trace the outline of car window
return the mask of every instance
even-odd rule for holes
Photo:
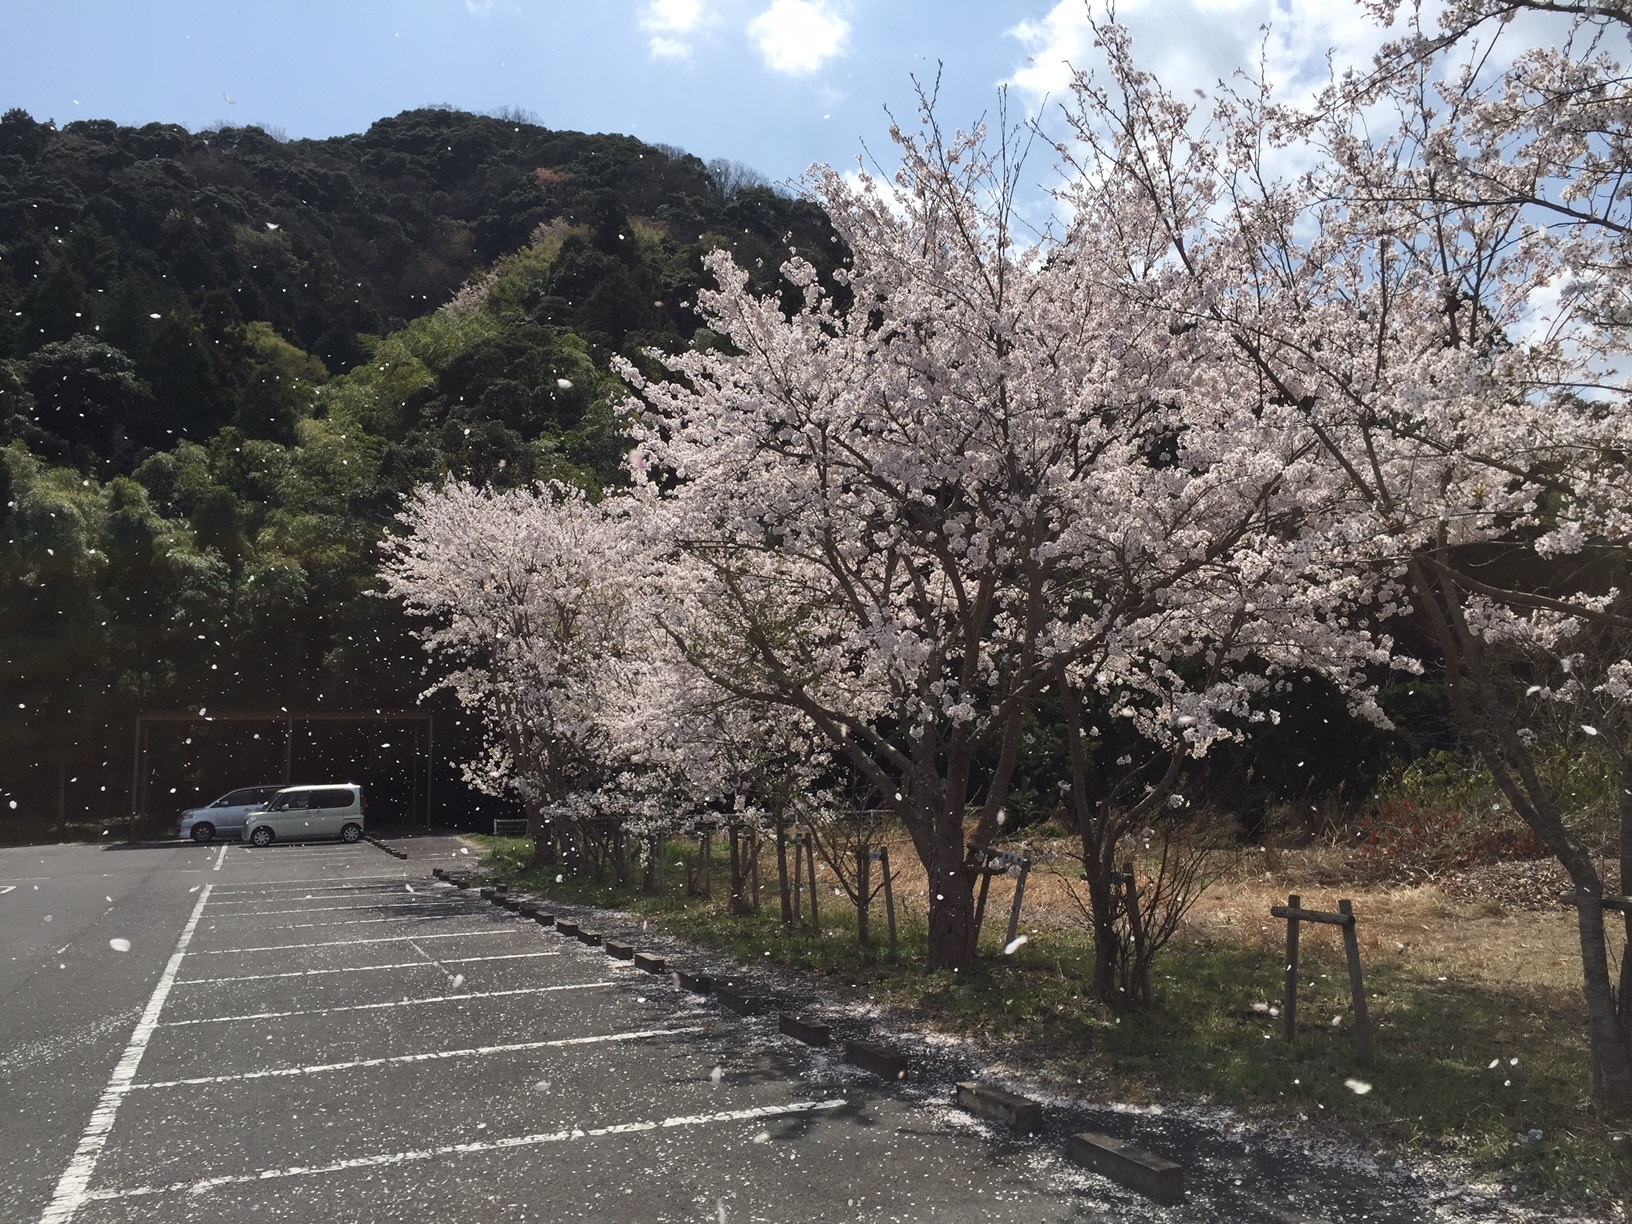
[[[340,788],[319,790],[314,792],[311,807],[318,808],[336,808],[349,807],[353,800],[353,793],[350,789]]]
[[[242,789],[230,793],[217,803],[223,806],[241,806],[255,801],[258,792],[252,789]]]
[[[297,791],[279,795],[270,806],[270,810],[278,811],[307,809],[309,802],[312,792],[302,791]]]

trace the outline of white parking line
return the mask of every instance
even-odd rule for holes
[[[319,968],[275,973],[208,978],[180,979],[174,985],[217,984],[313,976],[322,975],[408,968],[429,968],[449,964],[560,956],[560,951],[540,951],[536,952],[455,958],[444,958],[441,962],[424,960],[352,967]]]
[[[494,935],[514,935],[528,929],[519,922],[497,927],[472,931],[393,936],[291,944],[219,949],[204,949],[197,951],[193,955],[218,955],[307,949],[321,947],[350,946],[391,942],[453,938],[471,938]]]
[[[307,878],[245,881],[220,885],[220,891],[234,895],[249,891],[272,890],[280,886],[314,888],[322,888],[335,882]],[[401,881],[412,878],[398,874],[394,875],[346,876],[344,882],[367,883]]]
[[[323,1164],[266,1169],[254,1173],[219,1176],[196,1181],[95,1191],[87,1197],[98,1202],[173,1193],[199,1194],[215,1188],[277,1179],[378,1168],[434,1159],[445,1156],[492,1152],[583,1139],[731,1122],[761,1120],[840,1108],[848,1103],[843,1097],[823,1100],[796,1102],[780,1106],[767,1106],[702,1115],[672,1117],[653,1121],[640,1121],[586,1129],[579,1128],[360,1157]]]
[[[325,1008],[277,1011],[177,1020],[162,1023],[168,1027],[190,1026],[203,1024],[338,1013],[365,1010],[374,1010],[476,999],[600,988],[615,985],[613,980],[455,994],[346,1005]]]
[[[307,891],[295,889],[283,889],[256,896],[228,899],[217,898],[216,906],[248,906],[287,903],[293,901],[337,901],[347,899],[362,899],[374,897],[419,897],[432,900],[448,899],[441,894],[432,892],[420,893],[406,891],[401,887],[402,881],[397,881],[397,887],[377,886],[336,890],[317,888]]]
[[[300,914],[386,910],[399,908],[408,909],[423,909],[428,905],[445,905],[442,898],[432,897],[408,897],[401,900],[383,901],[352,905],[314,906],[272,910],[242,910],[231,913],[212,915],[212,921],[218,922],[226,918],[259,918],[292,914]],[[401,897],[404,895],[392,893],[383,895]],[[473,912],[481,912],[472,907]]]
[[[367,905],[287,910],[257,911],[244,911],[221,915],[212,915],[212,922],[238,918],[253,919],[290,914],[312,914],[337,912],[376,911],[400,908],[421,911],[426,917],[451,916],[467,916],[492,912],[474,907],[453,909],[443,906],[428,912],[425,906],[411,901]],[[368,922],[389,921],[417,921],[421,919],[413,915],[404,914],[363,919],[269,925],[261,929],[291,929],[298,927],[351,925]]]
[[[218,855],[212,870],[220,871],[227,850],[227,845],[223,844]]]
[[[434,1061],[554,1048],[632,1041],[670,1035],[685,1035],[705,1031],[701,1025],[661,1029],[651,1029],[575,1038],[543,1040],[361,1059],[327,1064],[257,1070],[249,1072],[132,1084],[132,1090],[164,1089],[208,1085],[257,1079],[289,1077],[398,1064]]]
[[[59,1179],[52,1199],[40,1217],[40,1224],[68,1224],[86,1200],[89,1185],[113,1125],[120,1104],[135,1076],[170,990],[211,892],[210,886],[206,885],[182,931],[175,948],[97,1105],[93,1111],[68,1166]]]
[[[261,931],[297,930],[386,923],[421,924],[463,918],[490,918],[494,916],[489,912],[473,909],[461,911],[452,910],[421,915],[407,915],[341,920],[325,922],[308,922],[289,924],[271,924],[257,927]]]

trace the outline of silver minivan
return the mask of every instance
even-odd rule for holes
[[[278,785],[264,785],[236,789],[203,806],[182,811],[180,818],[179,836],[205,844],[218,836],[237,837],[240,833],[247,813],[265,804],[282,788]]]
[[[366,807],[362,785],[354,783],[286,787],[278,790],[265,805],[246,816],[240,839],[262,848],[276,840],[295,840],[336,837],[346,842],[355,842],[363,836]]]

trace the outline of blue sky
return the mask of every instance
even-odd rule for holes
[[[796,177],[814,160],[850,166],[863,145],[888,152],[886,106],[910,118],[913,75],[930,76],[944,62],[942,118],[957,127],[992,109],[1000,82],[1014,81],[1017,110],[1031,109],[1065,82],[1065,62],[1091,59],[1081,0],[445,0],[6,0],[6,38],[0,42],[0,109],[21,105],[39,119],[111,118],[123,123],[177,122],[195,130],[219,122],[261,124],[296,138],[360,131],[380,117],[430,102],[481,111],[520,107],[554,128],[620,132],[746,163],[775,179]],[[1346,58],[1368,53],[1377,36],[1348,0],[1133,0],[1119,6],[1144,57],[1167,78],[1200,88],[1253,58],[1268,25],[1276,69],[1296,84],[1319,72],[1324,48],[1336,43]]]

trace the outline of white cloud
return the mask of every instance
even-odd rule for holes
[[[1327,50],[1337,48],[1337,68],[1366,63],[1387,36],[1360,5],[1319,0],[1121,0],[1115,15],[1132,33],[1136,62],[1180,95],[1199,88],[1211,96],[1217,82],[1241,70],[1264,71],[1284,101],[1298,101],[1327,80]],[[1101,62],[1090,23],[1090,6],[1082,0],[1059,0],[1039,19],[1021,22],[1006,32],[1021,42],[1028,52],[1008,81],[1035,106],[1045,96],[1062,101],[1074,69],[1094,70]],[[1104,6],[1093,4],[1092,17],[1106,21]]]
[[[748,33],[757,45],[766,66],[776,71],[793,75],[810,75],[842,50],[850,29],[848,22],[833,12],[824,0],[774,0],[767,9],[749,23]]]
[[[649,38],[649,51],[653,58],[662,59],[685,59],[690,57],[692,49],[691,44],[679,39],[659,35]]]
[[[707,22],[710,16],[702,0],[648,0],[640,12],[639,21],[640,28],[649,34],[649,52],[655,59],[688,59],[693,48],[690,36],[698,32]]]

